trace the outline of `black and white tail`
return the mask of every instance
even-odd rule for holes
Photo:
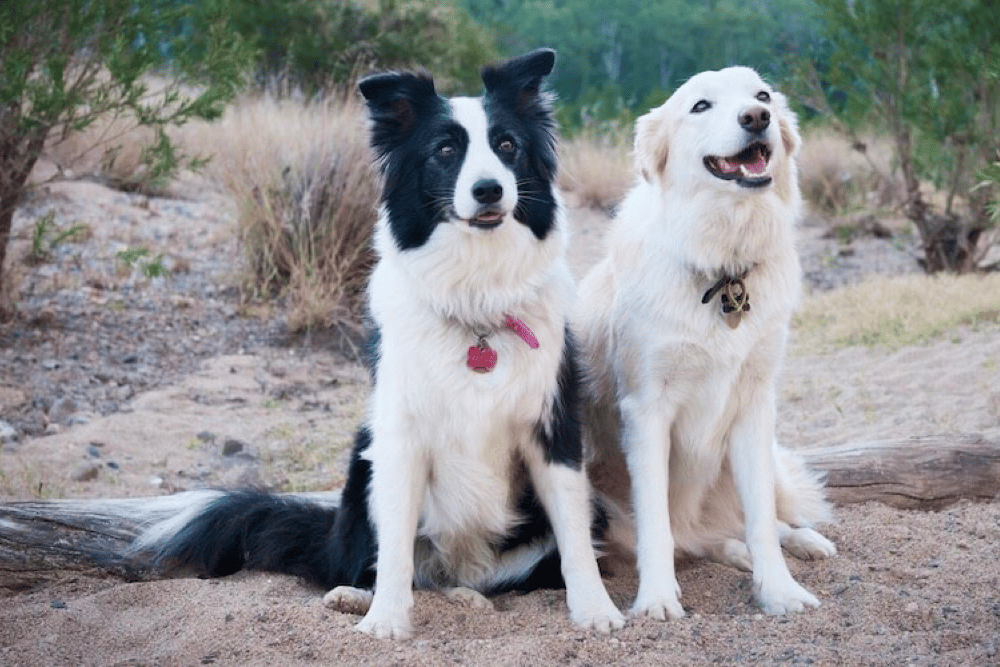
[[[374,584],[375,536],[368,519],[366,496],[371,464],[359,455],[370,443],[370,435],[365,428],[358,433],[348,478],[338,506],[255,489],[195,492],[189,495],[188,508],[170,518],[152,525],[139,536],[131,550],[151,559],[155,569],[161,572],[184,571],[207,577],[222,577],[244,569],[295,575],[326,589],[341,585],[370,589]]]

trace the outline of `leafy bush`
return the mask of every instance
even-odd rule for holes
[[[433,72],[444,90],[459,89],[474,90],[480,87],[478,71],[482,65],[496,58],[497,53],[491,37],[452,2],[424,0],[380,0],[376,3],[357,0],[239,0],[237,27],[245,37],[255,41],[261,48],[259,72],[262,78],[285,77],[309,91],[349,86],[358,75],[376,69],[409,68],[423,67]]]
[[[924,249],[923,266],[929,272],[944,270],[967,271],[975,268],[983,252],[979,244],[990,224],[987,191],[975,188],[974,173],[996,155],[1000,133],[1000,90],[995,73],[1000,67],[1000,37],[994,27],[1000,23],[1000,7],[993,0],[906,0],[892,4],[876,0],[816,0],[826,41],[812,54],[812,62],[799,73],[800,93],[813,109],[835,119],[852,135],[873,124],[886,130],[892,138],[903,182],[903,209],[918,230]],[[922,189],[927,181],[944,193],[944,202],[934,206]]]
[[[197,3],[156,0],[6,0],[0,3],[0,294],[5,293],[2,271],[15,208],[23,196],[27,179],[47,142],[83,131],[101,118],[122,117],[151,130],[154,137],[143,158],[152,179],[171,173],[182,162],[164,129],[194,118],[217,118],[240,85],[250,52],[229,28],[230,1],[208,0]],[[161,90],[151,91],[144,77],[160,68],[169,69],[172,77]],[[184,87],[187,82],[198,86],[194,89]]]

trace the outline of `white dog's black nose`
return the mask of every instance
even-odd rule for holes
[[[739,122],[742,127],[749,132],[759,133],[766,129],[769,125],[770,121],[770,111],[763,107],[758,106],[742,111],[739,117]]]
[[[474,184],[472,190],[473,196],[478,203],[483,204],[493,204],[499,201],[502,197],[503,193],[503,189],[500,183],[494,179],[481,179]]]

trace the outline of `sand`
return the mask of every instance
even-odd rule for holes
[[[751,600],[749,575],[714,563],[683,561],[678,572],[687,618],[666,622],[631,618],[625,628],[606,637],[576,628],[568,621],[563,590],[496,597],[494,610],[470,609],[432,592],[416,592],[415,638],[404,642],[374,640],[352,630],[359,617],[325,609],[321,591],[282,575],[243,573],[220,580],[176,579],[135,583],[81,574],[20,591],[7,590],[0,606],[0,666],[119,665],[312,665],[316,664],[487,665],[665,665],[794,664],[827,665],[1000,665],[1000,502],[978,504],[964,502],[936,512],[903,511],[872,503],[837,508],[838,523],[822,530],[839,548],[837,557],[819,562],[788,561],[795,577],[821,599],[821,608],[782,618],[763,617]],[[125,397],[114,411],[24,438],[1,453],[5,501],[30,498],[38,481],[44,496],[113,497],[153,495],[202,486],[258,483],[291,488],[336,488],[343,480],[343,458],[369,386],[358,363],[315,345],[265,344],[213,354]],[[780,390],[779,435],[786,446],[801,447],[923,435],[978,432],[1000,436],[1000,328],[986,326],[902,350],[849,348],[826,354],[793,354],[787,361]],[[605,219],[599,214],[575,211],[579,232],[573,254],[578,266],[592,260]],[[626,610],[636,592],[635,575],[625,572],[605,580],[615,602]],[[828,252],[815,230],[805,229],[804,253]],[[95,470],[92,480],[73,481],[86,464]],[[28,391],[3,381],[5,392]]]

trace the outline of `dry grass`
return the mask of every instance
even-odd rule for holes
[[[204,171],[207,177],[233,194],[238,210],[238,234],[253,295],[264,297],[282,296],[288,300],[288,325],[293,331],[347,324],[356,319],[359,299],[372,259],[369,240],[376,215],[378,188],[367,143],[363,109],[354,97],[333,97],[311,102],[293,101],[266,94],[241,100],[218,123],[193,125],[185,130],[182,142],[214,156]]]
[[[116,189],[152,195],[164,195],[169,191],[170,177],[158,174],[151,168],[154,162],[149,150],[159,139],[156,131],[149,127],[139,126],[132,115],[125,112],[102,114],[81,130],[64,134],[58,128],[49,135],[41,160],[51,165],[51,177],[68,179],[91,178]],[[160,105],[164,91],[177,84],[158,76],[150,75],[143,78],[148,90],[146,98],[153,107]],[[175,154],[179,167],[184,168],[191,158],[201,157],[201,151],[196,147],[182,146],[181,152]],[[196,97],[200,91],[183,85],[178,91],[187,96]],[[183,134],[183,128],[169,127],[164,131],[173,139]]]
[[[630,131],[610,129],[603,133],[591,131],[562,142],[560,146],[560,171],[558,187],[572,199],[572,203],[610,212],[619,203],[633,183],[634,173]]]
[[[81,178],[91,178],[116,189],[141,192],[148,194],[162,194],[168,184],[168,180],[153,177],[150,172],[145,149],[156,141],[156,134],[152,129],[138,126],[123,116],[111,117],[100,117],[82,131],[62,137],[56,136],[48,141],[43,158],[51,162],[59,177],[70,179]]]
[[[855,147],[850,140],[828,129],[817,129],[805,134],[799,159],[800,181],[803,195],[815,212],[827,216],[841,216],[861,210],[883,209],[899,202],[901,187],[894,173],[892,148],[886,140],[867,136],[863,144]]]
[[[822,352],[858,345],[896,349],[945,337],[962,325],[974,327],[993,326],[1000,322],[1000,274],[974,274],[958,275],[941,273],[930,276],[916,275],[889,278],[877,276],[857,285],[837,290],[809,295],[804,301],[794,319],[793,352]]]

